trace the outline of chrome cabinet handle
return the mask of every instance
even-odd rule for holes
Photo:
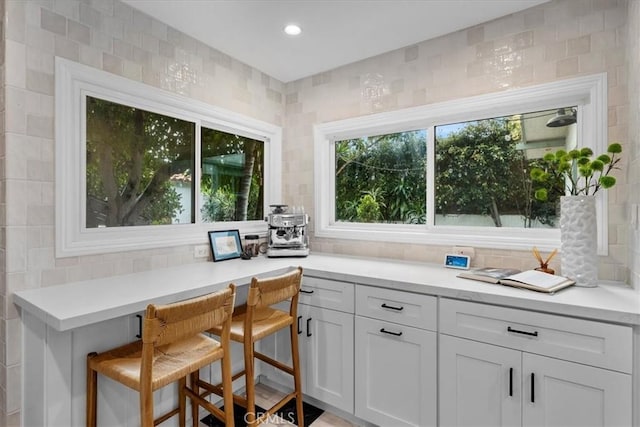
[[[309,294],[313,294],[314,292],[314,290],[312,290],[308,291],[301,288],[300,291],[302,293]]]
[[[302,316],[298,316],[297,321],[297,333],[299,336],[302,332],[301,328],[301,324]]]
[[[312,319],[313,318],[308,318],[306,324],[307,322],[307,330],[306,335],[307,337],[311,337],[312,335],[310,331],[310,323]]]

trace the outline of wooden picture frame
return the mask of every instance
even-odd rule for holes
[[[208,233],[209,241],[214,262],[237,258],[239,258],[243,251],[239,230],[210,231]]]

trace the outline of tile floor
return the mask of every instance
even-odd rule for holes
[[[284,396],[284,393],[262,384],[256,384],[256,404],[262,407],[271,407]],[[309,427],[354,427],[357,426],[331,413],[325,411],[322,415],[313,422]],[[274,427],[294,425],[283,420],[282,423],[272,423],[262,424],[262,426]],[[202,423],[199,426],[204,427]]]

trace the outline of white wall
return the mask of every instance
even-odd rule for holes
[[[629,78],[628,85],[628,91],[629,107],[628,111],[629,133],[629,159],[627,173],[629,190],[627,196],[629,206],[640,204],[640,156],[640,1],[629,1],[628,8],[628,18],[629,25],[627,37],[628,43],[626,57],[629,65],[628,74]],[[640,292],[640,228],[637,224],[635,229],[630,229],[629,248],[628,255],[631,285]]]

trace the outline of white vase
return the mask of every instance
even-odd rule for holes
[[[576,281],[576,286],[589,287],[596,287],[598,280],[597,230],[595,202],[595,196],[562,196],[561,201],[560,229],[561,233],[561,274]]]

